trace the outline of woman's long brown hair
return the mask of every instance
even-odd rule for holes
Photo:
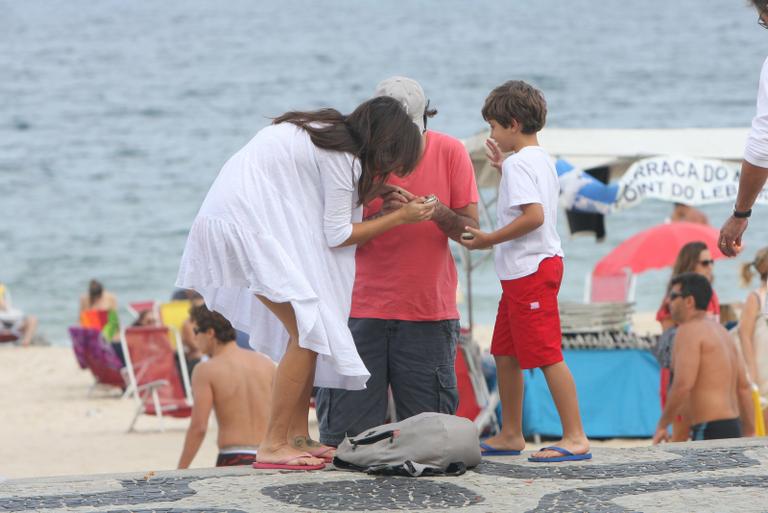
[[[360,160],[362,171],[361,176],[358,182],[358,194],[360,203],[371,199],[372,193],[393,172],[402,177],[412,172],[419,160],[421,152],[421,137],[417,125],[413,122],[397,100],[387,97],[377,97],[362,103],[350,115],[344,115],[334,109],[325,109],[307,112],[295,111],[286,113],[274,119],[273,124],[288,122],[300,127],[308,132],[314,145],[324,149],[350,153]]]
[[[687,243],[680,249],[673,267],[672,276],[674,277],[680,274],[688,272],[694,272],[698,264],[701,252],[707,249],[707,245],[704,242],[696,241]]]

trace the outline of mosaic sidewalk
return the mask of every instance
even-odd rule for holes
[[[214,513],[349,512],[436,511],[489,512],[523,511],[530,512],[713,512],[736,511],[743,513],[768,511],[768,439],[737,440],[673,444],[657,447],[623,449],[595,448],[592,461],[561,464],[533,464],[521,457],[485,459],[480,466],[459,477],[425,478],[375,477],[363,474],[332,470],[296,473],[256,471],[247,467],[133,474],[79,476],[0,481],[0,512],[25,512],[29,511],[95,513],[203,512]]]

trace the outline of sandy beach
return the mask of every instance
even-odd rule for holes
[[[144,415],[138,420],[136,432],[126,433],[136,407],[134,399],[121,400],[116,390],[98,389],[88,396],[93,380],[89,372],[78,367],[72,349],[63,347],[39,347],[23,348],[7,346],[0,348],[0,407],[3,411],[0,426],[0,476],[7,478],[133,471],[150,471],[175,468],[181,451],[188,419],[164,418],[165,432],[159,432],[160,424],[156,418]],[[192,467],[212,467],[216,457],[216,425],[214,421]]]
[[[78,367],[70,347],[39,347],[21,348],[6,344],[0,347],[0,406],[3,412],[0,426],[0,478],[17,478],[62,475],[131,472],[148,472],[175,468],[181,451],[188,419],[163,418],[164,432],[159,431],[161,425],[157,418],[144,415],[138,420],[136,432],[126,432],[137,405],[132,399],[121,400],[117,391],[98,388],[88,395],[93,380],[89,372]],[[212,417],[206,438],[192,465],[196,468],[213,467],[217,453],[215,422]],[[594,443],[616,447],[649,445],[649,440],[616,440]],[[310,418],[310,430],[316,434],[316,422]],[[529,443],[528,450],[536,447]]]

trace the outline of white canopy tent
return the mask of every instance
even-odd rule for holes
[[[611,165],[611,179],[617,179],[635,160],[660,155],[685,155],[692,158],[715,159],[733,163],[741,161],[749,128],[677,129],[570,129],[548,128],[539,133],[540,144],[556,158],[562,158],[583,169]],[[479,187],[494,187],[498,185],[498,173],[487,164],[484,145],[490,133],[485,130],[463,141],[472,158]]]

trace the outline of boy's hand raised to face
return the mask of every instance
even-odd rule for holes
[[[496,168],[500,173],[502,168],[502,164],[504,160],[504,155],[497,143],[494,139],[488,138],[485,143],[486,149],[485,153],[492,167]]]
[[[493,243],[490,239],[489,234],[478,229],[466,225],[465,230],[465,234],[471,234],[473,238],[468,238],[462,235],[460,242],[463,246],[471,250],[480,249],[486,249],[492,247]]]

